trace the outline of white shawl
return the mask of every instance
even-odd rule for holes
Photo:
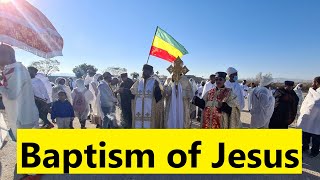
[[[238,82],[234,82],[226,81],[225,86],[227,88],[231,88],[234,94],[236,94],[238,101],[238,102],[240,106],[240,107],[241,112],[244,108],[245,104],[243,92],[241,87],[239,83]]]
[[[171,129],[176,129],[183,128],[184,126],[184,113],[183,96],[182,87],[180,83],[178,85],[178,93],[176,96],[176,86],[173,82],[172,84],[172,90],[171,101],[168,118],[167,127]]]
[[[52,98],[52,94],[53,88],[48,78],[48,76],[47,78],[44,74],[40,73],[37,73],[36,78],[40,79],[43,83],[44,84],[51,102],[53,101]]]
[[[316,90],[310,87],[309,92],[301,106],[300,115],[298,121],[298,127],[303,129],[302,130],[305,132],[311,133],[313,134],[320,135],[320,87]]]

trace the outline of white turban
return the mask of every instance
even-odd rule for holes
[[[230,66],[227,70],[228,77],[229,75],[230,77],[230,75],[238,72],[235,68],[231,67]]]
[[[260,83],[260,86],[264,87],[270,85],[272,82],[273,84],[273,78],[269,76],[262,76]]]

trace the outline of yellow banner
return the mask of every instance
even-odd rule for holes
[[[198,129],[186,130],[107,130],[88,129],[84,130],[18,130],[17,157],[18,174],[61,174],[65,173],[76,174],[302,174],[302,134],[301,130],[202,130]]]

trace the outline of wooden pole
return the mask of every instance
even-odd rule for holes
[[[152,43],[150,50],[151,51],[152,46],[154,42],[155,37],[158,29],[158,27],[157,25],[156,31],[155,31]],[[150,56],[150,51],[147,59],[147,64],[148,64]]]

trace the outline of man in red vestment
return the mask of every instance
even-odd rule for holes
[[[198,97],[194,97],[193,104],[203,109],[201,124],[201,128],[206,129],[222,129],[241,128],[242,124],[240,120],[240,106],[237,100],[237,96],[232,92],[232,89],[227,88],[224,86],[226,79],[226,72],[216,72],[216,88],[212,89],[203,95],[203,98],[201,99]]]

